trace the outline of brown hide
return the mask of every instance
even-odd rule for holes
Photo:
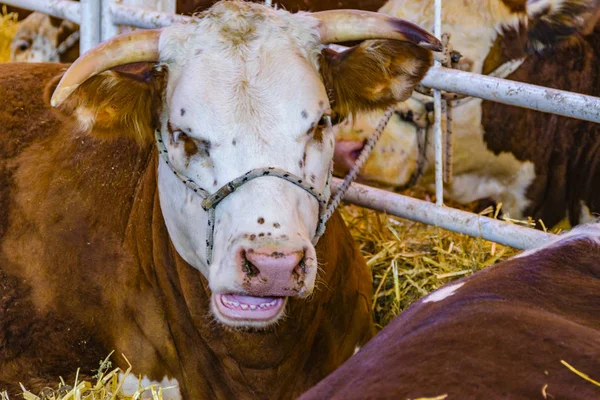
[[[579,223],[582,200],[592,212],[600,212],[600,125],[592,123],[485,101],[482,106],[482,121],[485,132],[484,138],[490,150],[496,153],[511,152],[519,159],[532,161],[535,166],[536,178],[528,189],[527,195],[532,204],[525,210],[525,214],[541,220],[549,227],[566,217],[567,210],[571,224]],[[593,34],[584,38],[574,37],[553,48],[547,49],[540,54],[530,54],[524,64],[507,79],[596,96],[600,96],[600,69],[598,65],[600,53],[600,31],[596,30]],[[488,59],[489,64],[496,64],[516,55],[515,47],[504,46],[503,55],[493,62]],[[516,40],[513,35],[506,35],[510,42]]]
[[[56,120],[42,100],[43,87],[66,66],[54,64],[4,64],[0,66],[0,91],[4,99],[0,108],[0,156],[1,204],[0,223],[0,280],[6,289],[0,299],[0,388],[16,396],[19,381],[35,392],[58,381],[59,375],[71,382],[78,367],[87,376],[98,367],[98,361],[115,349],[114,361],[123,368],[127,366],[120,354],[124,354],[134,366],[133,372],[160,381],[165,377],[177,379],[184,399],[225,398],[292,398],[307,390],[353,354],[355,343],[364,343],[372,336],[374,328],[370,313],[371,275],[340,216],[334,215],[317,247],[321,271],[314,296],[307,300],[290,300],[287,318],[274,328],[260,333],[226,330],[211,318],[208,307],[209,289],[203,276],[179,257],[169,239],[161,213],[156,184],[157,155],[152,143],[140,147],[130,138],[105,141],[74,131],[68,123]]]
[[[432,398],[447,395],[447,399],[600,399],[600,387],[584,380],[561,364],[561,359],[598,381],[600,369],[600,249],[596,234],[595,241],[582,239],[543,250],[524,258],[514,258],[449,285],[464,283],[453,294],[439,301],[415,303],[385,328],[349,361],[303,396],[301,400],[320,399],[403,399]]]

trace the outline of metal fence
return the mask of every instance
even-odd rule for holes
[[[443,146],[441,90],[480,98],[492,101],[585,120],[600,123],[600,98],[466,72],[444,68],[437,60],[422,82],[424,86],[434,88],[434,130],[436,193],[436,204],[430,203],[405,196],[354,183],[344,199],[348,202],[428,224],[522,249],[535,247],[550,239],[553,235],[544,232],[443,206]],[[159,12],[118,3],[114,0],[82,0],[78,2],[67,0],[1,0],[6,4],[45,13],[60,18],[67,19],[80,25],[81,34],[80,47],[82,53],[118,33],[119,25],[141,28],[157,28],[169,26],[173,23],[188,20],[187,16]],[[434,34],[441,39],[442,0],[435,0],[435,14]],[[334,189],[340,184],[340,180],[334,180]]]

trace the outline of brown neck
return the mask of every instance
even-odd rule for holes
[[[338,332],[329,325],[333,318],[327,304],[335,301],[337,297],[356,297],[356,282],[350,282],[350,293],[342,292],[343,281],[341,265],[349,265],[349,258],[357,256],[352,249],[335,242],[341,239],[344,245],[351,239],[339,215],[333,217],[317,249],[320,258],[328,260],[329,267],[324,269],[321,278],[326,285],[309,300],[291,300],[288,304],[288,317],[274,328],[259,332],[251,331],[231,330],[216,322],[210,313],[210,291],[203,275],[180,257],[169,238],[160,207],[156,181],[157,157],[154,149],[153,155],[140,182],[137,191],[141,198],[153,200],[137,204],[132,211],[126,240],[131,243],[152,243],[152,253],[144,252],[146,245],[140,246],[135,255],[147,280],[152,284],[155,295],[160,298],[170,342],[157,342],[153,351],[159,354],[169,374],[177,378],[185,398],[280,397],[295,393],[299,394],[330,372],[342,361],[339,357],[326,357],[330,353],[343,354],[338,347],[346,347],[345,352],[351,354],[354,345],[344,343],[346,332]],[[346,326],[354,316],[350,313],[339,326]],[[325,247],[331,249],[326,256],[321,250]],[[349,341],[355,340],[351,329]],[[276,387],[280,393],[272,392]]]

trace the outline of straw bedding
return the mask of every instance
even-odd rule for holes
[[[18,27],[17,17],[17,13],[7,13],[6,6],[1,6],[0,11],[0,62],[8,62],[10,59],[10,44],[15,34]]]

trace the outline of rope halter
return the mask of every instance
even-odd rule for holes
[[[333,161],[330,164],[323,192],[319,193],[316,189],[302,178],[290,172],[274,167],[266,167],[253,169],[227,183],[212,194],[175,168],[169,160],[167,149],[162,139],[160,129],[155,129],[155,140],[159,153],[176,177],[184,183],[191,190],[202,198],[202,207],[208,214],[208,221],[206,243],[206,258],[209,266],[212,262],[212,256],[214,245],[215,213],[217,205],[241,186],[255,179],[262,177],[277,177],[293,184],[304,190],[317,200],[319,207],[319,216],[317,228],[311,244],[316,245],[325,230],[327,220],[331,217],[332,212],[328,212],[328,205],[330,197],[330,187],[333,169]],[[329,130],[332,126],[328,116],[327,118]]]

